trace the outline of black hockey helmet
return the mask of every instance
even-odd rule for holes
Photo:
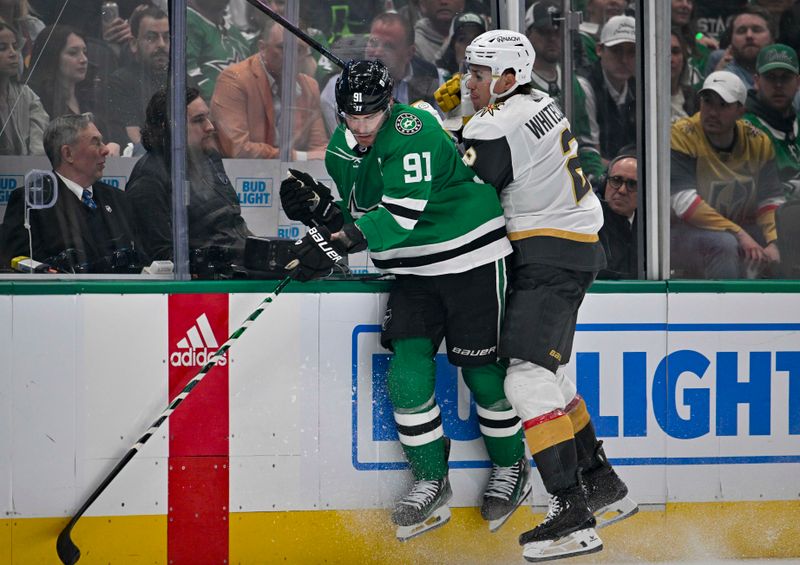
[[[335,96],[338,112],[341,118],[344,114],[357,115],[371,114],[386,109],[391,101],[393,89],[393,81],[386,66],[380,60],[351,60],[346,63],[342,73],[337,80],[335,87]]]

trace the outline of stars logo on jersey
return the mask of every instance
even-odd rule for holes
[[[483,108],[479,111],[479,115],[482,116],[486,115],[487,113],[493,117],[495,111],[499,110],[504,104],[504,102],[500,102],[492,103]]]
[[[421,130],[422,126],[421,120],[413,114],[404,112],[397,117],[395,124],[396,130],[403,135],[412,135]]]

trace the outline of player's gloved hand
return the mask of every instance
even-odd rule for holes
[[[461,73],[456,73],[434,92],[434,98],[437,104],[444,113],[448,113],[459,106],[461,102]]]
[[[344,225],[341,231],[337,232],[334,241],[340,243],[345,249],[347,253],[357,253],[365,250],[368,246],[366,239],[363,233],[355,223],[349,223]]]
[[[296,241],[289,251],[290,260],[285,269],[291,271],[291,276],[298,281],[305,282],[330,275],[336,265],[344,261],[344,250],[338,242],[331,241],[331,232],[324,226],[312,227],[303,238]]]
[[[338,231],[344,222],[341,211],[334,202],[330,189],[306,173],[289,168],[290,177],[282,181],[280,188],[280,196],[283,209],[289,219],[301,222],[310,227],[318,225],[325,225],[332,231]]]

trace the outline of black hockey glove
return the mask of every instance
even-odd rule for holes
[[[331,241],[331,233],[324,225],[310,229],[302,239],[296,241],[289,251],[289,255],[293,259],[284,267],[291,272],[291,276],[298,281],[305,282],[330,275],[336,265],[344,261],[344,250],[340,244]]]
[[[364,250],[369,246],[362,231],[354,223],[344,224],[340,233],[340,237],[337,241],[343,245],[347,253],[357,253]]]
[[[339,231],[344,223],[342,213],[334,201],[330,189],[306,173],[289,168],[291,176],[282,182],[280,188],[280,196],[283,209],[289,219],[301,222],[310,227],[324,225],[332,232]]]

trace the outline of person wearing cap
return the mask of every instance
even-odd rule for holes
[[[585,103],[589,126],[585,134],[576,131],[581,149],[580,155],[585,170],[592,174],[605,169],[604,163],[616,156],[622,147],[636,143],[635,56],[635,19],[630,16],[613,16],[603,27],[598,48],[599,64],[591,68],[585,76],[578,76],[578,81],[585,98]]]
[[[763,48],[759,53],[757,61],[754,89],[748,92],[744,119],[765,133],[770,139],[775,150],[777,167],[787,198],[800,198],[800,120],[791,102],[800,85],[800,68],[796,51],[787,45],[774,44]]]
[[[599,60],[596,48],[598,39],[600,38],[600,31],[605,24],[611,17],[623,15],[625,12],[626,0],[587,0],[584,12],[584,18],[579,27],[579,33],[586,63],[590,65],[595,63]]]
[[[448,78],[459,72],[464,59],[465,50],[474,38],[486,31],[486,24],[483,18],[478,14],[467,12],[453,18],[448,41],[445,43],[436,60],[436,65]]]
[[[768,136],[742,119],[747,95],[746,87],[739,77],[728,71],[716,71],[707,77],[699,93],[701,110],[693,116],[676,121],[671,130],[671,205],[675,220],[671,232],[671,265],[681,276],[720,279],[731,279],[756,276],[771,264],[779,261],[775,220],[775,211],[785,200],[778,176],[774,150]]]

